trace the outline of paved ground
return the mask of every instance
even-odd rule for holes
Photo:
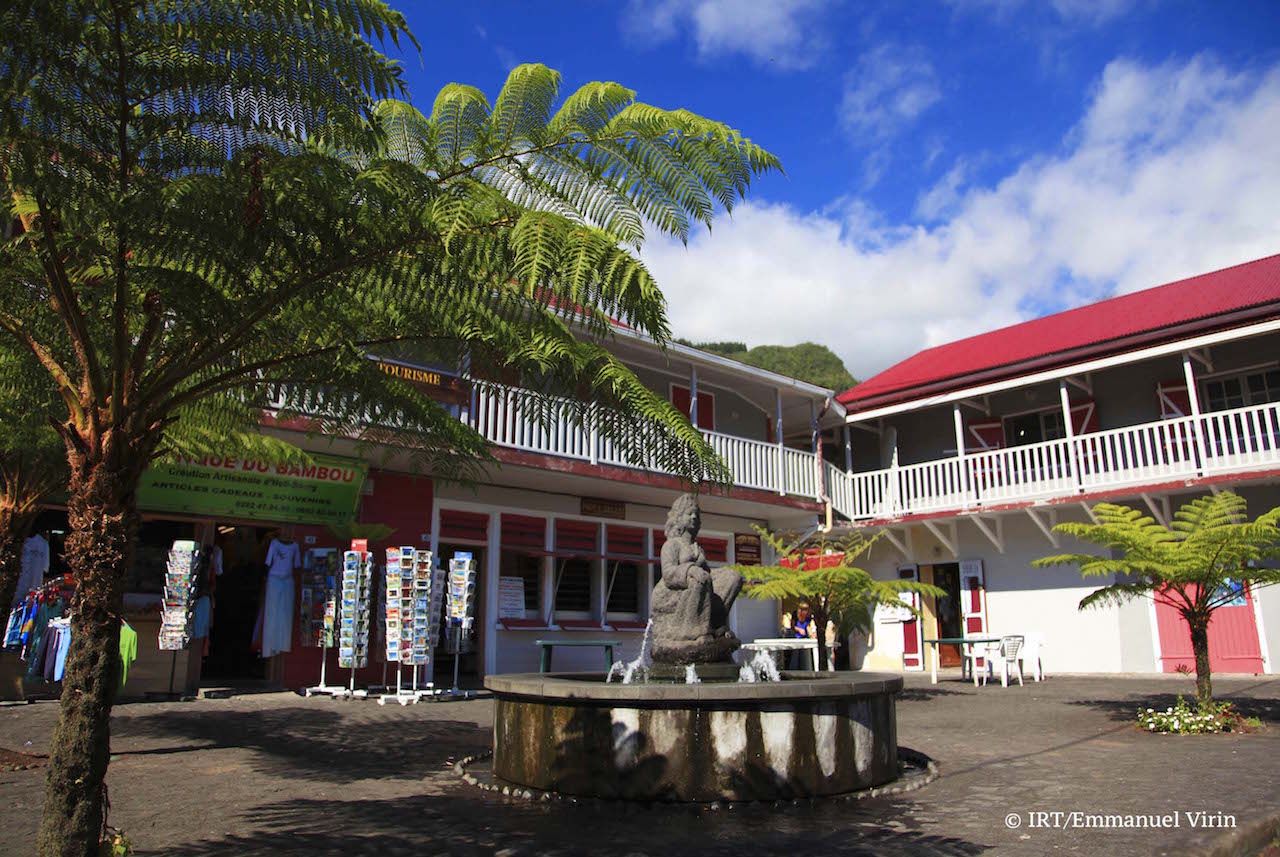
[[[226,855],[397,855],[486,853],[578,855],[791,853],[809,855],[1177,854],[1204,845],[1222,832],[1195,830],[1183,814],[1180,829],[1107,831],[1031,828],[1027,812],[1155,813],[1230,813],[1241,824],[1280,810],[1280,678],[1216,680],[1217,692],[1271,725],[1258,734],[1181,737],[1143,734],[1130,724],[1137,706],[1165,705],[1191,685],[1184,679],[1062,678],[1006,689],[911,677],[899,707],[900,743],[936,758],[943,776],[919,791],[898,797],[777,809],[740,806],[716,812],[665,806],[546,806],[490,797],[462,784],[446,767],[449,760],[487,747],[493,705],[487,700],[419,705],[407,708],[270,693],[185,703],[121,705],[113,721],[115,754],[109,775],[111,822],[127,830],[143,854]],[[0,854],[30,854],[43,790],[43,770],[0,772]],[[0,748],[46,752],[57,705],[39,703],[0,710]],[[1007,827],[1008,814],[1019,813],[1021,828]]]

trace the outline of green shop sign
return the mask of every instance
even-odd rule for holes
[[[139,509],[150,512],[167,512],[194,516],[308,524],[338,524],[349,520],[354,515],[366,475],[366,464],[354,460],[314,455],[312,463],[300,465],[277,464],[255,459],[209,457],[155,465],[143,475],[139,492]]]

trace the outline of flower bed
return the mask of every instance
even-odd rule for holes
[[[1145,731],[1180,734],[1204,734],[1251,731],[1260,725],[1256,719],[1241,716],[1230,703],[1212,703],[1206,706],[1193,706],[1179,695],[1176,703],[1161,712],[1149,707],[1138,712],[1138,726]]]

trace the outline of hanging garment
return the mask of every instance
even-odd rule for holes
[[[208,637],[211,624],[211,598],[207,595],[203,595],[195,602],[191,627],[191,640],[197,640]]]
[[[268,575],[272,578],[285,577],[292,578],[293,572],[301,567],[301,555],[299,545],[295,542],[285,543],[274,539],[270,542],[265,562],[268,569]]]
[[[62,681],[65,671],[65,667],[71,640],[71,627],[67,624],[58,628],[58,636],[56,640],[56,648],[54,648],[52,675],[52,681]]]
[[[121,662],[120,681],[119,689],[123,689],[127,680],[129,668],[136,659],[138,635],[127,622],[121,624],[120,634],[119,653]]]
[[[50,551],[48,542],[41,536],[37,534],[26,539],[21,550],[21,571],[13,602],[15,606],[21,598],[31,591],[39,588],[50,566]]]
[[[279,653],[291,651],[291,646],[295,613],[293,580],[291,575],[287,577],[268,576],[262,626],[262,657],[267,658]]]

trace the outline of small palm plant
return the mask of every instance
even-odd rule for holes
[[[879,580],[853,564],[869,554],[879,536],[868,538],[857,530],[836,540],[823,535],[816,539],[793,541],[784,534],[771,533],[763,527],[753,526],[772,550],[778,564],[770,566],[734,566],[747,582],[742,593],[751,599],[807,600],[816,629],[820,664],[827,663],[826,628],[829,622],[835,625],[838,637],[846,637],[854,631],[866,628],[876,605],[906,606],[900,596],[904,592],[941,597],[946,593],[938,587],[909,580]]]
[[[1249,522],[1246,501],[1235,493],[1225,492],[1196,499],[1178,509],[1170,526],[1161,525],[1148,515],[1124,505],[1101,503],[1093,508],[1097,523],[1062,523],[1054,530],[1109,550],[1106,556],[1075,553],[1045,557],[1032,563],[1036,566],[1077,565],[1085,578],[1114,578],[1112,582],[1087,595],[1079,604],[1080,609],[1159,596],[1173,605],[1187,623],[1196,664],[1197,700],[1203,708],[1213,703],[1208,630],[1214,611],[1238,597],[1241,585],[1256,588],[1280,583],[1280,570],[1263,566],[1266,561],[1280,558],[1280,506]]]

